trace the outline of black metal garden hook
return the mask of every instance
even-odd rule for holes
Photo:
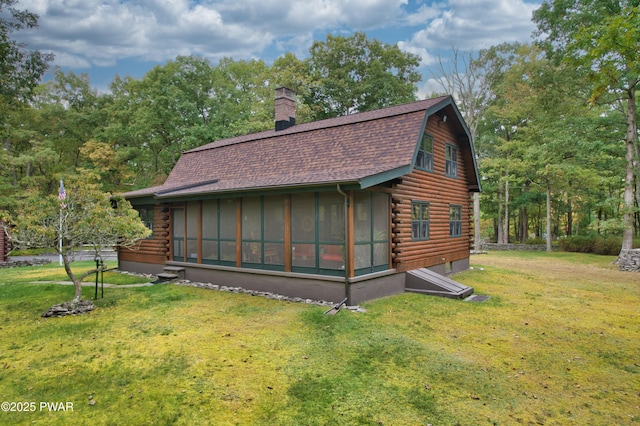
[[[97,299],[98,293],[98,275],[100,275],[101,291],[101,297],[104,298],[104,283],[103,278],[104,266],[104,262],[101,256],[98,254],[95,258],[96,266],[95,289],[95,293],[94,300]]]

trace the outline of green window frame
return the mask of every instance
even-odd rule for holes
[[[388,194],[375,192],[357,191],[354,195],[354,244],[354,271],[357,276],[389,269],[390,260],[389,251],[390,220],[389,211],[390,206]]]
[[[296,272],[336,276],[344,275],[345,262],[344,209],[344,197],[336,192],[316,192],[314,193],[301,193],[292,195],[291,206],[291,258],[292,271]]]
[[[284,271],[284,196],[280,195],[270,196],[243,197],[242,202],[242,266],[251,268]]]
[[[424,133],[420,142],[420,145],[418,149],[415,165],[417,169],[429,172],[433,172],[433,153],[434,141],[432,136],[426,133]]]
[[[450,205],[449,220],[450,233],[450,237],[462,237],[462,205]]]
[[[185,207],[175,207],[171,209],[172,223],[172,260],[181,262],[185,261]]]
[[[456,178],[458,177],[458,151],[457,147],[451,144],[445,144],[445,174],[447,177]]]
[[[412,240],[418,241],[423,240],[430,240],[430,203],[422,201],[412,201],[412,211],[411,215],[412,223]]]

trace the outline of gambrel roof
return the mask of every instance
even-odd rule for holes
[[[163,185],[125,193],[126,198],[153,196],[157,198],[169,198],[193,196],[203,194],[342,184],[355,185],[362,189],[395,179],[411,172],[414,164],[416,150],[428,118],[435,114],[448,116],[454,126],[462,151],[463,160],[473,168],[469,176],[469,191],[479,191],[479,182],[473,146],[469,132],[451,96],[444,96],[376,110],[296,125],[283,130],[273,130],[230,138],[210,143],[183,153]]]

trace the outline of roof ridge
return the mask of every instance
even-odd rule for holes
[[[301,133],[334,127],[363,122],[376,120],[418,111],[423,109],[426,110],[430,107],[441,102],[451,95],[444,95],[442,96],[395,105],[375,110],[360,112],[352,114],[319,120],[307,123],[298,124],[283,130],[269,130],[226,138],[211,142],[201,146],[185,151],[184,153],[190,153],[199,152],[231,145],[235,145],[240,143],[253,142],[280,136]]]

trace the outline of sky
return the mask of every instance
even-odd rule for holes
[[[39,14],[39,29],[14,32],[13,37],[26,43],[28,48],[56,54],[53,66],[59,66],[65,71],[89,74],[92,87],[105,92],[116,74],[140,79],[153,67],[174,59],[180,55],[197,55],[207,58],[215,65],[223,56],[238,60],[261,59],[268,63],[287,52],[292,52],[300,59],[307,57],[309,48],[315,40],[325,41],[327,34],[349,36],[356,32],[365,32],[369,38],[374,38],[420,56],[423,80],[419,85],[419,98],[439,89],[432,81],[439,55],[446,62],[454,47],[462,52],[475,51],[505,42],[529,42],[535,27],[531,20],[532,12],[540,6],[541,0],[242,0],[19,0],[17,7]]]

